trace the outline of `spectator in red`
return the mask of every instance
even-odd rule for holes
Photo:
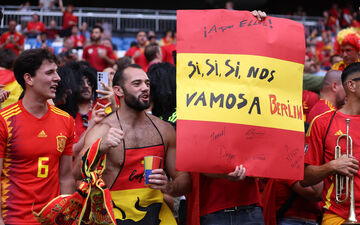
[[[85,35],[84,37],[81,33],[80,35],[79,29],[78,27],[74,25],[72,28],[71,33],[71,37],[70,35],[69,39],[72,39],[74,43],[74,45],[73,47],[77,49],[82,49],[84,46],[86,40]]]
[[[335,110],[340,109],[345,102],[345,91],[341,79],[341,71],[335,70],[329,70],[323,80],[322,87],[320,94],[321,98],[312,108],[309,112],[306,123],[310,124],[313,119],[317,116],[321,114],[330,110]]]
[[[73,14],[73,6],[72,4],[68,4],[65,9],[62,0],[59,0],[59,6],[63,14],[62,33],[63,36],[67,37],[71,35],[71,30],[74,25],[78,26],[78,17]]]
[[[150,44],[146,46],[145,51],[144,53],[146,58],[149,63],[145,69],[143,70],[146,72],[147,72],[150,66],[154,64],[161,63],[162,61],[162,54],[160,48],[161,47],[157,44]]]
[[[352,63],[359,62],[360,44],[360,35],[357,31],[356,29],[349,27],[351,28],[346,28],[339,31],[335,39],[334,48],[335,54],[340,54],[343,60],[338,63],[334,64],[332,67],[333,70],[338,70],[343,71],[346,67]]]
[[[264,207],[263,212],[266,225],[276,225],[303,224],[316,225],[321,214],[321,210],[320,203],[323,183],[321,182],[317,185],[306,187],[302,187],[299,181],[291,180],[269,179],[262,195],[263,203]]]
[[[109,47],[113,52],[114,56],[113,57],[117,59],[118,58],[116,53],[116,49],[114,49],[114,46],[110,38],[105,38],[102,40],[102,44]]]
[[[304,124],[306,121],[310,111],[315,104],[319,101],[319,95],[313,91],[303,90],[302,102],[303,107],[304,119]]]
[[[52,41],[54,41],[59,35],[60,31],[57,27],[56,21],[55,20],[51,20],[49,26],[49,28],[47,29],[45,29],[45,31],[47,34],[47,38]]]
[[[17,24],[15,20],[10,20],[8,25],[9,29],[9,30],[1,35],[0,40],[0,48],[6,48],[11,49],[16,53],[14,54],[19,55],[19,52],[24,50],[24,36],[20,33],[15,31],[16,26]]]
[[[148,63],[144,54],[145,48],[147,44],[147,39],[146,32],[144,31],[140,31],[137,33],[136,40],[137,44],[136,46],[132,46],[125,54],[125,56],[131,56],[135,63],[139,65],[144,69],[147,67]]]
[[[333,3],[330,10],[329,9],[329,14],[330,16],[336,18],[334,19],[339,19],[340,15],[340,11],[339,7],[337,3]]]
[[[171,43],[172,43],[173,39],[173,31],[171,30],[169,30],[165,33],[164,37],[161,38],[159,45],[161,46],[165,46]]]
[[[43,22],[39,21],[39,15],[35,13],[32,17],[32,21],[28,22],[26,32],[27,37],[31,38],[35,38],[40,33],[45,31],[45,26]]]
[[[83,57],[82,55],[83,60],[89,62],[91,66],[95,68],[98,71],[103,71],[104,68],[115,65],[114,64],[116,59],[113,52],[111,48],[102,44],[101,43],[102,36],[103,32],[103,28],[100,26],[94,26],[91,33],[91,44],[86,46],[83,51]]]
[[[348,2],[347,6],[343,7],[341,10],[340,24],[342,28],[345,28],[350,26],[352,22],[351,3],[350,6]]]
[[[176,48],[177,40],[177,36],[175,31],[172,43],[169,44],[161,47],[162,53],[162,60],[163,62],[167,62],[172,64],[175,65]]]

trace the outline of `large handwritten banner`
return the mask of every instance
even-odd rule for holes
[[[285,19],[269,17],[260,22],[249,11],[207,10],[179,10],[177,16],[177,114],[177,169],[181,170],[211,173],[228,173],[234,170],[236,165],[242,164],[246,167],[248,176],[254,176],[296,179],[302,179],[303,171],[304,127],[302,105],[302,81],[305,50],[304,29],[300,23]]]

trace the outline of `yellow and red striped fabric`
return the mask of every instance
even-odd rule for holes
[[[11,70],[6,69],[2,69],[1,71],[0,69],[0,84],[5,86],[3,89],[10,91],[10,94],[6,101],[4,101],[1,105],[2,108],[4,108],[18,101],[21,94],[23,90],[16,80],[14,74]]]
[[[305,57],[305,45],[304,30],[302,24],[286,19],[268,17],[263,21],[258,21],[249,11],[209,10],[179,10],[177,16],[177,111],[178,115],[177,126],[177,169],[189,171],[212,173],[228,173],[234,170],[236,165],[242,164],[246,167],[248,176],[255,176],[294,179],[301,179],[303,175],[304,123],[302,104],[302,87],[303,65]]]

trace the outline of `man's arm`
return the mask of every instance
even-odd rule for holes
[[[185,194],[190,192],[192,187],[190,175],[188,172],[181,171],[177,171],[175,167],[176,163],[176,134],[174,128],[170,124],[166,124],[165,129],[164,135],[165,139],[165,143],[167,143],[167,148],[165,158],[166,165],[165,166],[167,171],[172,179],[171,181],[168,181],[167,177],[163,169],[156,169],[152,171],[152,175],[149,176],[149,182],[155,185],[150,185],[151,188],[156,189],[160,189],[164,193],[168,194],[174,197],[181,196]]]
[[[102,121],[106,116],[105,109],[110,103],[103,105],[98,102],[97,102],[93,108],[92,110],[92,114],[91,119],[89,122],[88,127],[81,135],[78,142],[73,144],[73,157],[76,158],[77,158],[81,150],[83,149],[85,141],[84,140],[86,135],[91,128]]]
[[[62,13],[64,13],[65,9],[63,5],[63,1],[61,0],[59,0],[59,6]]]
[[[60,159],[60,194],[73,194],[75,190],[75,181],[72,175],[72,156],[70,155],[62,155]]]
[[[300,184],[300,181],[296,181],[292,186],[292,190],[302,197],[310,201],[320,201],[323,188],[323,182],[321,182],[317,184],[312,186],[304,187]]]
[[[110,126],[103,123],[95,125],[92,129],[90,129],[85,137],[84,142],[84,146],[81,151],[75,159],[74,165],[73,174],[76,180],[82,179],[81,174],[81,162],[83,154],[88,150],[88,148],[100,138],[102,138],[99,148],[99,155],[98,159],[104,154],[106,154],[110,149],[119,145],[122,141],[124,137],[123,131],[118,128],[110,128]]]
[[[305,165],[304,174],[304,180],[300,182],[302,186],[309,186],[314,185],[322,181],[327,177],[331,175],[337,174],[351,177],[354,174],[356,174],[359,168],[359,162],[355,158],[351,157],[348,158],[345,154],[343,156],[335,160],[330,161],[324,164],[319,166],[313,165]]]

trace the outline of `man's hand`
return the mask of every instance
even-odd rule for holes
[[[246,176],[245,177],[246,169],[242,166],[244,165],[239,165],[241,166],[236,166],[235,170],[232,172],[228,174],[227,175],[227,179],[234,181],[237,181],[244,180]]]
[[[251,12],[253,16],[258,17],[256,18],[260,21],[264,20],[267,16],[265,12],[257,10],[255,10]]]
[[[330,162],[334,172],[338,174],[351,177],[358,172],[359,168],[359,161],[353,157],[349,157],[349,159],[346,155],[342,155],[341,157],[335,160],[333,160]]]
[[[123,141],[124,137],[124,132],[119,128],[117,128],[111,127],[106,134],[102,139],[100,146],[100,150],[105,152],[105,153],[110,149],[118,146]]]
[[[96,124],[97,124],[103,120],[106,116],[105,109],[111,104],[109,103],[105,104],[107,105],[103,105],[98,102],[96,102],[96,103],[92,110],[92,114],[91,121],[92,121]]]
[[[8,91],[2,88],[6,86],[4,85],[0,85],[0,104],[4,102],[9,96],[10,95],[10,91]]]
[[[142,52],[139,50],[135,52],[132,58],[135,59],[139,56],[140,56]]]
[[[169,192],[168,188],[168,178],[163,169],[156,169],[152,170],[152,175],[149,175],[149,181],[150,185],[149,187],[153,189],[158,189],[162,191],[163,193],[167,193]]]
[[[99,97],[99,99],[107,99],[110,104],[112,111],[115,111],[117,109],[117,105],[114,92],[113,91],[112,87],[106,85],[102,81],[100,82],[103,87],[103,90],[96,90],[96,92],[103,95],[102,97]]]

